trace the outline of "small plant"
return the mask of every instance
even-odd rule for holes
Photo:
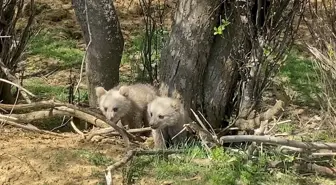
[[[110,164],[113,160],[100,153],[90,151],[86,150],[80,150],[76,151],[76,153],[80,158],[84,158],[88,160],[91,163],[97,166],[102,166]]]
[[[224,19],[221,19],[220,25],[218,27],[214,27],[214,35],[222,35],[224,30],[225,30],[228,25],[230,25],[230,22]]]

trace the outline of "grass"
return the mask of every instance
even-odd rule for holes
[[[109,165],[114,161],[106,156],[104,154],[88,150],[80,149],[82,150],[79,150],[75,151],[75,154],[79,157],[85,159],[91,163],[92,164],[96,166],[105,166]]]
[[[290,134],[294,132],[292,131],[295,131],[295,125],[292,123],[285,123],[283,124],[279,124],[277,127],[278,131],[280,132],[278,133],[286,133]]]
[[[66,101],[68,98],[68,92],[67,88],[63,86],[51,85],[46,84],[42,79],[38,78],[33,78],[31,79],[26,81],[25,86],[30,91],[37,96],[42,99],[49,99],[53,97],[61,101]]]
[[[310,104],[316,102],[316,94],[321,93],[321,89],[319,85],[318,76],[317,72],[316,72],[312,61],[306,58],[302,58],[298,52],[294,48],[289,54],[286,61],[285,60],[285,65],[281,68],[280,72],[280,76],[282,79],[286,79],[286,85],[298,93],[296,100],[295,98],[296,103],[303,104]]]
[[[84,149],[69,150],[65,149],[60,150],[56,152],[55,153],[53,159],[53,164],[58,165],[64,165],[64,163],[71,161],[77,160],[81,160],[85,163],[89,163],[96,166],[105,166],[109,165],[114,162],[113,159],[112,159],[101,153],[90,150]]]
[[[45,58],[51,58],[60,60],[62,62],[60,67],[64,68],[79,67],[81,63],[81,62],[84,52],[79,49],[76,48],[77,42],[76,40],[68,39],[62,39],[54,36],[57,35],[56,31],[52,31],[54,32],[43,32],[33,37],[29,43],[28,46],[29,55],[33,56],[34,55],[39,55],[44,57]]]
[[[55,59],[59,61],[56,65],[47,63],[47,65],[43,65],[36,63],[41,61],[34,61],[29,64],[29,69],[37,71],[43,70],[52,71],[56,69],[59,70],[64,70],[74,68],[80,68],[81,62],[84,52],[77,48],[77,40],[60,38],[58,35],[63,30],[56,30],[48,31],[45,30],[32,38],[29,43],[27,49],[29,56],[38,56],[39,60],[47,61],[50,59]],[[142,81],[141,77],[139,78],[137,74],[140,74],[143,69],[138,68],[142,63],[140,55],[143,45],[144,33],[140,31],[137,36],[133,37],[124,51],[121,64],[127,64],[132,66],[131,80],[130,76],[121,74],[120,77],[120,82],[129,82],[133,79],[137,79],[134,81]],[[65,86],[57,85],[50,85],[39,78],[31,78],[26,80],[25,87],[42,99],[49,99],[53,97],[61,101],[68,101],[68,90]],[[157,37],[158,41],[158,52],[159,54],[162,47],[162,38],[168,33],[164,32],[165,33],[155,33],[154,37]],[[80,98],[82,100],[87,100],[87,92],[85,91]],[[159,56],[155,55],[153,59],[159,60]],[[155,50],[154,45],[151,50]]]
[[[163,160],[157,156],[151,157],[144,156],[135,159],[130,170],[131,175],[137,179],[152,177],[157,184],[164,182],[173,182],[178,185],[198,184],[201,185],[218,185],[227,184],[225,185],[246,184],[277,184],[281,185],[292,184],[302,184],[302,180],[308,183],[317,183],[313,178],[296,176],[296,173],[289,168],[283,171],[267,168],[267,164],[272,161],[277,160],[290,163],[293,159],[293,158],[286,156],[281,156],[266,154],[261,155],[253,161],[247,160],[245,155],[236,153],[229,152],[219,148],[214,150],[208,155],[202,148],[195,146],[191,146],[183,156],[175,157],[170,156],[167,160]],[[209,161],[208,156],[213,159]],[[199,161],[205,161],[203,163]]]

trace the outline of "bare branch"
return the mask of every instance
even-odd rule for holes
[[[6,122],[4,123],[15,127],[16,127],[31,131],[43,134],[46,134],[59,137],[70,137],[72,136],[60,134],[52,132],[41,130],[31,125],[27,126],[29,125],[24,125],[11,120],[0,118],[0,120]]]
[[[75,132],[81,135],[82,137],[83,139],[84,137],[84,133],[79,130],[76,126],[74,122],[71,120],[70,123]]]
[[[19,85],[9,81],[2,78],[0,78],[0,81],[5,82],[14,86],[15,86],[21,90],[22,90],[29,94],[30,96],[35,97],[37,97],[35,95],[26,89]]]
[[[110,127],[108,128],[101,129],[91,132],[93,133],[87,134],[85,138],[88,140],[91,140],[94,136],[99,135],[106,135],[104,134],[115,136],[121,135],[117,132],[115,132],[115,129]],[[127,132],[132,134],[139,133],[147,132],[153,130],[149,127],[144,127],[146,128],[132,129],[127,130]]]
[[[97,113],[84,108],[77,107],[73,105],[69,104],[58,103],[51,101],[45,102],[39,102],[35,104],[41,107],[49,108],[52,110],[43,110],[35,112],[31,112],[26,114],[14,114],[8,117],[7,115],[8,119],[25,120],[23,122],[27,121],[31,121],[39,119],[44,119],[50,117],[50,115],[56,116],[57,115],[67,115],[76,117],[84,120],[94,125],[99,125],[103,127],[107,127],[106,123],[114,128],[121,135],[125,142],[129,146],[131,141],[143,141],[143,139],[136,137],[129,133],[123,128],[120,127],[110,120],[106,119],[103,115]],[[14,110],[32,108],[36,108],[29,104],[15,105],[14,109]],[[12,108],[14,105],[10,105],[0,104],[0,108],[2,107],[5,109]]]
[[[289,146],[299,148],[308,149],[306,150],[315,149],[336,149],[336,143],[327,143],[307,142],[303,142],[291,140],[287,140],[287,139],[269,136],[265,136],[245,135],[238,135],[236,136],[222,136],[220,139],[221,144],[235,142],[239,142],[250,141],[267,143],[272,144]]]
[[[87,0],[85,0],[84,4],[85,8],[85,17],[87,25],[87,28],[89,36],[89,41],[85,49],[85,51],[81,64],[79,80],[75,88],[74,93],[76,94],[80,85],[80,82],[81,84],[83,74],[84,66],[87,56],[87,52],[91,44],[92,40],[92,36],[90,26],[88,13],[87,8]]]

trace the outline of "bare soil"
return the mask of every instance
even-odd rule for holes
[[[74,136],[69,138],[51,137],[49,135],[37,134],[14,128],[5,128],[0,128],[0,175],[0,184],[6,185],[23,184],[85,184],[90,185],[97,184],[104,181],[104,175],[105,165],[98,166],[93,164],[88,157],[84,155],[85,152],[89,154],[100,153],[110,158],[114,161],[121,157],[124,151],[124,147],[118,144],[118,140],[113,143],[85,143],[79,140],[79,137],[73,134],[66,134]],[[116,184],[121,184],[121,175],[117,173],[114,177]]]

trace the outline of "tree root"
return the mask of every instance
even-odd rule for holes
[[[136,156],[149,155],[167,155],[179,153],[183,153],[185,151],[183,150],[142,150],[129,150],[123,158],[119,161],[110,166],[109,165],[105,171],[105,175],[106,183],[108,185],[112,185],[113,183],[112,176],[114,171],[116,171],[116,170],[124,165],[126,165],[132,158]]]
[[[241,118],[237,120],[236,121],[234,125],[238,127],[241,130],[252,130],[258,127],[260,127],[263,121],[268,121],[278,114],[283,111],[284,104],[286,103],[282,102],[284,101],[278,100],[274,106],[265,112],[259,115],[252,119],[243,119]]]

